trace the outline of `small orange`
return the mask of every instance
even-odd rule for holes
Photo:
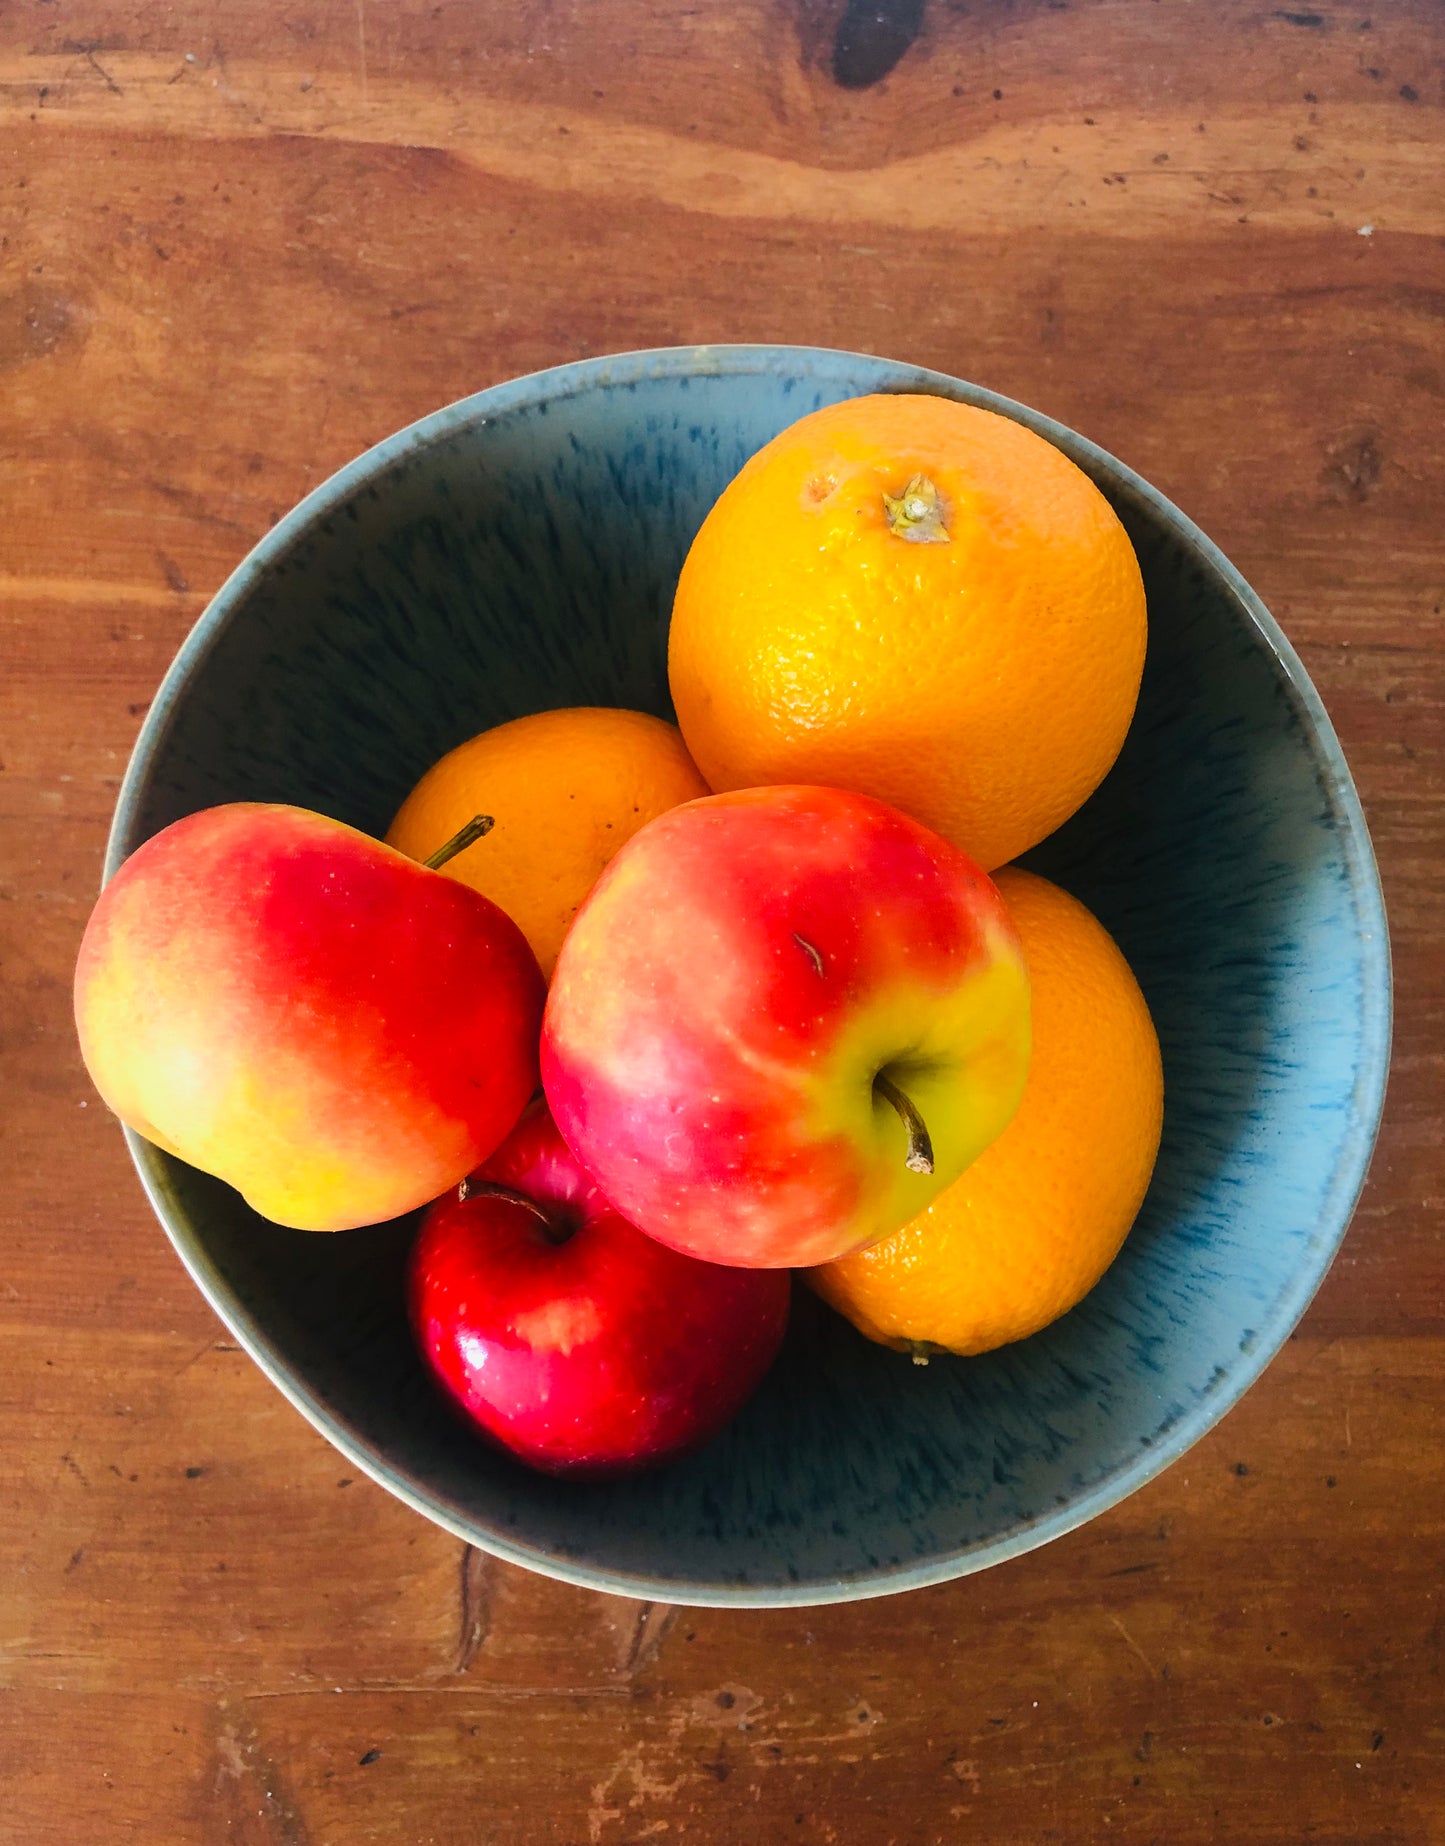
[[[621,709],[584,707],[547,711],[501,724],[458,746],[428,771],[404,802],[386,836],[388,843],[418,860],[430,856],[478,813],[494,817],[494,829],[441,868],[495,901],[522,929],[548,978],[573,916],[610,859],[635,832],[665,810],[709,793],[675,726],[647,714]]]
[[[1005,868],[995,879],[1018,930],[1031,982],[1034,1050],[1021,1105],[1003,1134],[914,1221],[866,1250],[806,1273],[816,1290],[870,1338],[894,1347],[978,1354],[1036,1332],[1072,1307],[1093,1287],[1115,1257],[1142,1203],[1155,1161],[1162,1126],[1163,1082],[1158,1043],[1146,1003],[1123,954],[1084,905],[1052,883],[1018,868]]]
[[[693,542],[678,583],[669,642],[669,675],[680,727],[695,760],[714,790],[787,782],[833,785],[874,795],[911,814],[993,869],[1046,836],[1082,803],[1114,762],[1134,712],[1144,656],[1147,614],[1139,566],[1122,524],[1091,480],[1055,446],[1009,418],[950,400],[912,394],[853,398],[805,417],[756,453],[718,499]]]

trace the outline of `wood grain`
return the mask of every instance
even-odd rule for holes
[[[741,0],[690,10],[631,0],[517,5],[32,0],[0,11],[0,1121],[6,1157],[0,1268],[0,1838],[317,1846],[494,1840],[596,1846],[673,1837],[922,1846],[937,1840],[1420,1843],[1445,1837],[1441,1453],[1445,1430],[1442,810],[1445,806],[1445,192],[1445,18],[1433,0],[1366,8],[1173,7],[1144,0],[883,1]],[[1390,1098],[1374,1170],[1344,1250],[1294,1339],[1225,1424],[1148,1489],[1076,1534],[976,1579],[870,1605],[758,1615],[670,1610],[572,1590],[491,1562],[424,1523],[344,1465],[234,1348],[171,1256],[77,1058],[68,982],[124,760],[162,671],[209,596],[261,532],[343,460],[422,412],[495,380],[591,352],[712,339],[794,340],[880,351],[970,377],[1060,417],[1126,458],[1194,515],[1246,572],[1297,644],[1339,728],[1370,818],[1390,906],[1399,1006]]]

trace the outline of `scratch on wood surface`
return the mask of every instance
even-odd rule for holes
[[[170,1382],[173,1383],[215,1348],[214,1335],[208,1334],[201,1346],[177,1367],[170,1377]]]
[[[310,1834],[303,1817],[283,1787],[277,1767],[264,1752],[253,1725],[224,1715],[218,1726],[215,1743],[215,1773],[211,1791],[222,1807],[232,1806],[236,1812],[223,1823],[228,1836],[235,1833],[235,1820],[241,1820],[240,1839],[266,1838],[279,1846],[310,1846]],[[258,1830],[253,1821],[263,1823]]]
[[[623,1674],[631,1678],[656,1659],[663,1643],[677,1620],[679,1609],[675,1606],[662,1603],[644,1602],[639,1605],[636,1621],[622,1666]]]
[[[137,605],[162,610],[174,609],[176,593],[150,585],[103,579],[46,578],[0,574],[0,602],[13,601],[23,603],[59,601],[80,604],[99,604],[106,607],[119,604]],[[198,593],[190,592],[195,602],[202,600]]]
[[[750,1688],[736,1682],[727,1682],[713,1691],[695,1694],[673,1721],[678,1735],[689,1726],[722,1730],[745,1729],[755,1722],[763,1704],[762,1698]]]
[[[460,1560],[459,1585],[460,1618],[458,1643],[454,1670],[459,1674],[467,1673],[487,1637],[491,1622],[491,1608],[487,1554],[471,1544],[464,1544]]]
[[[368,79],[366,33],[365,0],[356,0],[356,9],[361,99],[364,104],[368,99]]]
[[[629,1689],[621,1683],[535,1686],[494,1683],[446,1684],[431,1680],[412,1682],[384,1678],[364,1681],[345,1687],[319,1685],[249,1692],[239,1695],[245,1704],[275,1700],[331,1699],[337,1696],[402,1698],[415,1696],[429,1698],[457,1696],[474,1700],[480,1697],[510,1702],[543,1702],[549,1700],[588,1701],[599,1699],[628,1699]]]
[[[95,55],[95,47],[86,45],[83,49],[86,60],[89,64],[103,80],[110,91],[116,95],[124,95],[123,91],[108,72],[99,62]]]
[[[156,557],[167,586],[175,593],[181,595],[189,593],[191,586],[180,566],[164,552],[157,548]]]
[[[642,1740],[626,1747],[607,1775],[589,1790],[588,1835],[592,1846],[598,1846],[604,1831],[609,1825],[624,1818],[628,1810],[638,1810],[646,1801],[667,1800],[675,1796],[687,1778],[686,1774],[667,1779],[650,1771],[643,1762],[647,1746]],[[626,1798],[626,1805],[611,1805],[623,1801],[622,1789],[629,1782],[633,1791]]]
[[[203,495],[160,478],[149,478],[140,484],[179,509],[197,523],[234,533],[253,543],[259,534],[252,526],[228,518],[212,510]],[[227,497],[234,502],[244,497],[234,492]]]
[[[604,1799],[608,1785],[605,1781],[595,1784],[590,1793],[587,1821],[590,1846],[599,1846],[605,1827],[623,1817],[623,1809],[606,1806]]]
[[[66,1469],[78,1479],[87,1488],[91,1485],[88,1476],[68,1451],[61,1454],[60,1460]]]
[[[1116,1628],[1127,1645],[1144,1666],[1152,1677],[1156,1676],[1156,1670],[1137,1642],[1119,1618],[1111,1612],[1106,1612],[1109,1620]]]

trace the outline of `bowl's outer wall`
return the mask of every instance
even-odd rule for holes
[[[1368,1163],[1389,1059],[1389,951],[1370,845],[1338,744],[1296,658],[1246,585],[1193,525],[1118,463],[1060,426],[972,386],[886,361],[813,349],[715,348],[618,356],[520,380],[451,407],[360,458],[283,521],[225,585],[176,661],[138,744],[113,830],[109,869],[155,830],[193,809],[234,798],[300,802],[379,833],[422,770],[484,726],[534,710],[580,703],[629,705],[669,716],[664,647],[672,589],[692,534],[731,474],[776,431],[817,406],[871,390],[930,390],[1004,411],[1054,439],[1098,481],[1131,532],[1146,579],[1152,631],[1140,708],[1119,764],[1086,808],[1029,858],[1093,906],[1133,963],[1153,1010],[1166,1061],[1166,1127],[1153,1187],[1122,1256],[1084,1304],[1041,1336],[982,1359],[916,1365],[866,1342],[800,1288],[785,1353],[751,1406],[707,1451],[657,1474],[603,1489],[544,1479],[481,1444],[444,1409],[425,1380],[405,1325],[401,1280],[411,1221],[325,1239],[266,1224],[226,1187],[130,1137],[149,1194],[199,1285],[272,1378],[350,1458],[434,1519],[495,1552],[586,1584],[678,1601],[763,1603],[837,1600],[946,1579],[1044,1542],[1131,1492],[1203,1433],[1258,1374],[1303,1310],[1341,1238]]]

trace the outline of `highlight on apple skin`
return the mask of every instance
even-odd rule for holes
[[[529,1108],[505,1143],[463,1189],[432,1205],[414,1246],[408,1274],[410,1319],[429,1368],[448,1397],[485,1434],[544,1472],[598,1478],[621,1476],[680,1457],[710,1439],[737,1413],[771,1365],[786,1329],[792,1283],[786,1271],[725,1268],[688,1257],[646,1236],[615,1210],[566,1146],[540,1099]]]
[[[621,850],[584,903],[561,950],[545,1013],[541,1057],[544,1088],[561,1133],[621,1212],[652,1237],[711,1262],[757,1266],[812,1266],[866,1246],[911,1220],[1005,1128],[1019,1102],[1029,1061],[1029,988],[1018,939],[992,880],[961,851],[883,802],[834,789],[783,787],[730,792],[685,804],[653,820]]]
[[[83,1057],[104,1100],[124,1123],[169,1152],[233,1184],[263,1216],[300,1229],[336,1230],[390,1219],[425,1203],[455,1184],[504,1139],[537,1086],[536,1045],[545,989],[534,957],[519,929],[489,900],[339,821],[283,804],[235,803],[207,809],[178,821],[142,845],[105,887],[87,926],[75,974],[75,1011]]]

